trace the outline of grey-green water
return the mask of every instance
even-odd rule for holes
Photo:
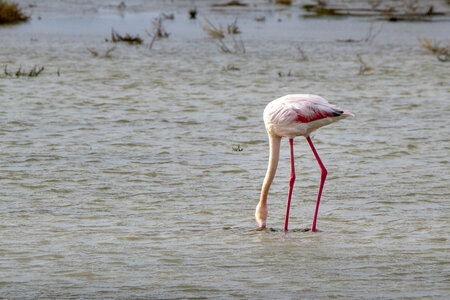
[[[372,42],[344,43],[337,39],[363,39],[371,25],[371,19],[302,19],[300,6],[282,7],[266,2],[247,8],[212,9],[209,4],[198,0],[199,20],[189,20],[187,12],[192,2],[157,1],[141,5],[130,0],[124,13],[118,12],[113,1],[46,1],[36,3],[31,23],[0,28],[0,65],[13,72],[20,66],[28,70],[36,64],[45,66],[45,71],[37,78],[0,78],[0,298],[296,298],[448,298],[450,293],[449,236],[449,67],[422,48],[417,39],[425,37],[448,41],[448,22],[374,23],[382,31]],[[282,232],[289,174],[288,142],[283,140],[279,169],[269,197],[269,226],[276,230],[257,231],[253,215],[268,160],[268,144],[261,113],[268,101],[289,93],[316,93],[357,114],[355,119],[343,121],[321,129],[312,137],[329,173],[319,214],[317,234],[300,230],[311,225],[321,171],[303,138],[296,139],[295,148],[297,174],[290,219],[291,232]],[[161,12],[174,13],[176,19],[163,21],[170,38],[156,41],[152,48],[118,44],[111,58],[93,57],[85,48],[90,47],[102,53],[113,45],[104,41],[112,27],[122,33],[138,33],[148,41],[144,31]],[[229,25],[237,15],[246,54],[223,54],[201,29],[202,16],[216,24]],[[374,70],[359,76],[358,52]],[[303,61],[297,47],[304,51],[308,59]],[[257,22],[253,18],[266,16],[265,22]],[[238,144],[244,151],[232,151]]]

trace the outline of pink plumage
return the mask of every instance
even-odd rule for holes
[[[283,137],[308,136],[313,131],[321,127],[337,121],[348,116],[354,115],[331,104],[325,99],[317,95],[303,94],[295,94],[293,95],[287,95],[274,100],[267,105],[264,111],[264,119],[267,131]]]
[[[261,228],[266,227],[266,219],[268,215],[267,200],[270,187],[275,175],[279,159],[280,143],[282,137],[288,137],[290,145],[291,169],[288,198],[284,229],[288,230],[288,221],[291,198],[295,176],[293,148],[293,138],[297,136],[304,136],[307,140],[316,159],[321,169],[321,179],[314,217],[311,231],[315,231],[318,211],[321,196],[327,172],[309,136],[311,132],[321,127],[347,117],[353,116],[353,114],[331,104],[325,99],[317,95],[303,94],[296,94],[292,95],[287,95],[274,100],[267,105],[264,111],[264,121],[269,138],[270,148],[269,164],[261,191],[261,196],[255,212],[255,218]]]

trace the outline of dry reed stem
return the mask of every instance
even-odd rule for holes
[[[223,29],[220,27],[222,26],[216,27],[206,18],[204,18],[204,22],[202,26],[203,31],[211,37],[215,39],[223,39],[225,36]]]
[[[169,37],[169,33],[165,31],[162,23],[163,19],[163,17],[159,16],[161,17],[157,18],[153,21],[154,29],[154,34],[156,34],[158,38],[165,38]]]
[[[157,39],[164,38],[168,38],[170,34],[166,32],[163,26],[163,19],[172,19],[170,18],[164,17],[164,15],[159,16],[161,17],[156,18],[153,22],[153,30],[154,31],[150,32],[147,30],[145,30],[146,34],[152,39],[148,45],[148,49],[152,49],[154,43]]]

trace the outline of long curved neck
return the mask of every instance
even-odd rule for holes
[[[274,135],[269,134],[270,151],[268,168],[265,177],[262,187],[261,193],[260,202],[266,204],[269,191],[271,185],[275,176],[278,164],[279,159],[280,147],[281,137]]]

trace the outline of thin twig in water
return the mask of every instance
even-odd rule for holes
[[[298,46],[296,47],[300,55],[299,61],[300,59],[300,61],[304,61],[308,60],[308,58],[306,54],[300,46]]]
[[[104,56],[104,57],[109,58],[111,57],[111,52],[115,50],[116,48],[116,46],[115,46],[113,47],[112,47],[106,50]]]
[[[12,73],[9,73],[7,69],[7,65],[5,63],[4,70],[4,76],[7,77],[12,76]]]
[[[238,40],[235,39],[233,34],[231,36],[233,42],[234,48],[234,52],[237,53],[245,53],[246,51],[245,46],[241,38]]]
[[[43,66],[39,68],[35,65],[33,68],[33,69],[30,70],[28,74],[28,77],[36,77],[44,70],[44,66]]]
[[[154,43],[157,39],[170,37],[168,36],[171,35],[167,32],[165,30],[162,23],[163,19],[163,17],[161,16],[153,20],[153,32],[149,32],[148,30],[145,30],[146,34],[151,38],[151,40],[148,46],[149,49],[152,49]]]
[[[374,22],[371,22],[370,26],[366,35],[364,38],[356,40],[354,39],[346,39],[344,40],[338,39],[337,42],[353,43],[366,42],[371,43],[375,38],[381,31],[382,30],[383,24],[381,24],[379,28],[374,32],[375,26],[374,27]]]
[[[115,50],[116,48],[116,46],[114,46],[106,50],[103,56],[103,57],[108,58],[112,57],[111,56],[111,52]],[[87,48],[87,49],[94,57],[98,57],[99,55],[98,51],[94,50],[96,49]]]
[[[99,56],[98,55],[98,52],[92,49],[88,48],[86,49],[95,57]]]
[[[371,22],[370,26],[365,38],[363,39],[362,40],[362,41],[371,43],[375,38],[381,31],[383,27],[383,22],[378,29],[374,33],[374,22]]]
[[[360,67],[358,75],[365,75],[363,74],[367,71],[371,71],[372,70],[372,66],[371,68],[365,61],[364,62],[360,54],[359,53],[356,55],[360,64]]]
[[[151,40],[148,46],[149,49],[152,49],[154,43],[158,36],[156,35],[158,34],[153,34],[149,32],[147,31],[149,30],[145,30],[146,34],[151,38]]]
[[[165,31],[162,23],[163,19],[164,18],[161,17],[157,18],[153,21],[154,29],[155,34],[159,37],[157,38],[165,38],[169,37],[169,33]]]

